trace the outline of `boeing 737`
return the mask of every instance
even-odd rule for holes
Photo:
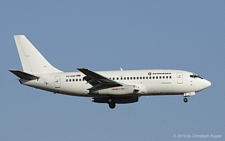
[[[21,84],[51,92],[56,93],[74,96],[90,97],[93,98],[93,102],[100,103],[107,103],[111,109],[115,108],[116,104],[124,104],[138,102],[140,96],[146,96],[173,95],[183,95],[183,101],[186,102],[188,101],[187,97],[193,96],[198,92],[211,86],[211,83],[207,80],[194,73],[186,71],[180,70],[155,69],[141,70],[129,70],[107,71],[93,71],[86,68],[78,68],[78,72],[64,72],[56,68],[49,63],[33,45],[24,35],[15,35],[14,37],[19,55],[23,70],[24,71],[16,70],[8,70],[18,77]]]

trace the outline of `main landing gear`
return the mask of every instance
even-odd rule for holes
[[[183,100],[186,104],[188,101],[188,100],[185,96]]]
[[[113,109],[117,106],[116,105],[112,98],[108,98],[107,100],[107,104],[108,103],[110,108]]]

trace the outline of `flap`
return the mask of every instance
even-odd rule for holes
[[[37,79],[39,79],[39,77],[25,72],[23,72],[19,70],[8,70],[11,72],[15,75],[22,79],[32,80]]]

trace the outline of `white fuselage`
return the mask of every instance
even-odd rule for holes
[[[134,95],[144,96],[142,95],[171,95],[182,94],[200,91],[210,86],[211,84],[210,82],[202,78],[198,77],[191,77],[192,73],[187,71],[177,70],[123,70],[119,71],[101,71],[95,72],[110,79],[122,84],[134,85],[140,89],[140,91]],[[89,90],[92,86],[84,80],[83,81],[84,74],[80,72],[69,72],[67,73],[63,72],[59,72],[61,73],[41,74],[39,79],[29,81],[21,79],[20,81],[22,84],[56,93],[59,93],[69,95],[78,96],[93,97],[93,95],[89,93]],[[110,89],[114,91],[119,91],[119,88],[114,87]],[[100,94],[94,96],[102,96]]]

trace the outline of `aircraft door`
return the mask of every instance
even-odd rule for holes
[[[55,88],[60,88],[61,84],[60,80],[60,76],[55,76],[54,80]]]
[[[182,84],[183,82],[183,76],[182,72],[177,72],[177,82],[178,84]]]

